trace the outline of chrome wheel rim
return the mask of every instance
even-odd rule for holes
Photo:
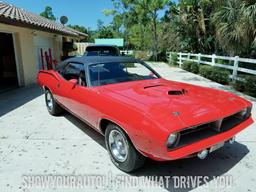
[[[120,132],[116,130],[112,130],[109,135],[109,145],[110,151],[112,155],[115,159],[116,160],[120,162],[124,162],[127,158],[128,154],[128,146],[127,142],[124,137]]]
[[[53,100],[51,95],[50,92],[47,92],[46,97],[46,103],[49,110],[52,110],[53,106]]]

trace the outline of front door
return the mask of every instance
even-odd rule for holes
[[[87,104],[86,99],[89,89],[86,85],[85,73],[84,69],[84,65],[79,63],[74,63],[72,62],[67,65],[61,74],[63,78],[58,87],[56,92],[56,96],[57,100],[61,103],[70,111],[76,115],[84,119],[85,118],[87,117]]]

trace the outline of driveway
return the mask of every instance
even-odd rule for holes
[[[256,191],[255,179],[256,177],[256,164],[255,160],[256,156],[256,126],[254,124],[236,136],[237,140],[233,145],[228,144],[211,154],[204,161],[197,158],[186,159],[168,162],[156,162],[148,160],[143,168],[132,174],[126,174],[118,170],[111,162],[104,145],[104,138],[75,117],[67,113],[59,117],[53,117],[48,114],[44,102],[44,97],[41,89],[36,86],[33,86],[14,90],[0,95],[0,191],[62,191],[60,192],[70,191],[179,191]],[[30,188],[24,184],[26,177],[32,175],[61,175],[76,176],[80,175],[91,176],[104,176],[104,178],[108,178],[108,182],[89,185],[85,188],[61,188],[57,187],[43,188],[38,188],[34,186]],[[231,91],[253,101],[254,105],[256,104],[255,99],[236,92],[227,86],[223,86],[191,73],[189,73],[178,68],[172,68],[163,63],[153,63],[150,65],[165,78],[210,87]],[[207,180],[202,182],[198,185],[193,186],[191,182],[183,186],[178,186],[174,176],[184,177],[191,176],[197,176],[192,178],[204,177],[207,176]],[[132,180],[134,178],[140,180],[145,179],[156,183],[154,186],[142,185],[138,182],[133,185],[126,186],[128,179]],[[230,176],[232,179],[232,185],[216,185],[216,176]],[[168,176],[172,178],[161,180],[162,176]],[[256,115],[256,111],[254,106],[253,112],[254,120]]]

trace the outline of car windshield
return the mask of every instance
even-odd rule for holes
[[[89,71],[90,81],[92,86],[98,86],[117,83],[133,81],[142,80],[153,79],[158,78],[158,75],[152,70],[145,65],[141,63],[106,63],[102,64],[94,64],[89,66]]]
[[[119,55],[118,50],[118,49],[114,47],[100,46],[90,46],[92,47],[88,47],[87,46],[85,55],[88,56],[117,56]]]

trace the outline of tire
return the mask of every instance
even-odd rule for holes
[[[138,152],[133,145],[126,133],[118,126],[114,124],[109,124],[106,129],[105,136],[105,143],[112,162],[113,162],[116,167],[125,172],[132,172],[141,167],[142,167],[145,161],[145,157]],[[120,143],[117,146],[116,143]],[[116,140],[114,139],[112,138],[116,138]],[[114,141],[118,140],[118,142]],[[123,142],[120,141],[122,140]]]
[[[48,111],[51,115],[56,116],[60,115],[63,111],[63,110],[55,100],[50,90],[46,89],[45,92],[45,100],[46,106]]]

